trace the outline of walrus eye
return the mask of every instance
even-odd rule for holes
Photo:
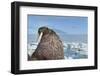
[[[37,44],[39,44],[43,35],[43,32],[41,32],[37,40]]]

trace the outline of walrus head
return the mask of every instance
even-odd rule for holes
[[[40,27],[38,31],[39,36],[41,33],[45,34],[49,33],[49,28],[47,27]]]
[[[40,27],[38,31],[39,36],[37,42],[38,44],[40,42],[42,37],[47,34],[54,34],[55,32],[51,29],[47,27],[43,26],[45,27]]]

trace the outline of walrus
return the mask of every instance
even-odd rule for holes
[[[64,53],[63,46],[62,42],[60,38],[56,33],[57,32],[55,32],[51,29],[47,27],[40,27],[38,30],[39,37],[40,36],[42,36],[38,38],[40,38],[38,42],[39,43],[34,53],[32,54],[31,59],[34,60],[51,60],[64,59]]]

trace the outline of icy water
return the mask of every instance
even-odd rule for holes
[[[64,55],[66,59],[81,59],[88,58],[87,52],[85,51],[80,51],[72,49],[66,49],[68,48],[64,49]]]

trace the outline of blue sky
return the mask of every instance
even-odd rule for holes
[[[28,15],[28,34],[32,34],[37,33],[39,27],[44,26],[46,26],[53,29],[57,29],[62,31],[68,34],[87,34],[88,28],[87,29],[88,25],[88,18],[87,17],[83,17],[71,16],[50,16],[36,15]]]

